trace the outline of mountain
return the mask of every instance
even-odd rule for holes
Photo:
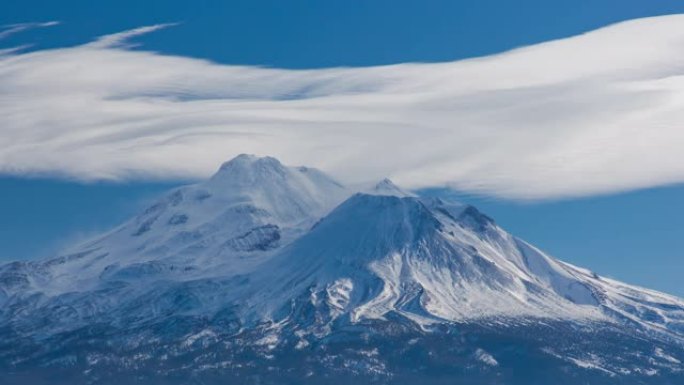
[[[275,158],[242,155],[222,165],[217,173],[205,182],[176,189],[126,223],[53,259],[0,265],[0,378],[3,384],[25,383],[294,384],[416,384],[466,383],[471,384],[676,384],[684,382],[684,300],[625,284],[555,259],[500,228],[492,219],[471,206],[439,198],[425,198],[405,191],[387,179],[356,194],[316,169],[285,167]]]
[[[108,233],[71,249],[64,255],[39,263],[16,263],[11,266],[16,282],[10,285],[0,286],[0,298],[17,290],[33,290],[54,295],[94,288],[111,281],[138,281],[163,276],[175,276],[181,279],[199,277],[208,272],[214,273],[223,269],[232,272],[248,269],[284,244],[288,243],[299,236],[329,210],[349,195],[341,185],[317,170],[303,167],[295,168],[284,167],[278,160],[270,157],[259,158],[251,155],[241,155],[222,165],[217,173],[206,182],[175,189],[134,218]]]

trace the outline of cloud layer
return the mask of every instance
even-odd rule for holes
[[[242,152],[273,155],[290,164],[304,164],[319,167],[348,182],[361,182],[388,176],[406,187],[448,185],[462,190],[515,199],[566,198],[684,182],[684,16],[677,15],[628,21],[575,37],[522,48],[494,56],[439,64],[406,64],[378,67],[289,70],[215,64],[207,61],[131,49],[127,44],[129,38],[165,27],[151,26],[103,37],[83,46],[23,53],[15,51],[0,52],[0,172],[7,174],[47,173],[82,179],[192,178],[209,176],[222,161]]]

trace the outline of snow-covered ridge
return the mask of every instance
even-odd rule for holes
[[[684,300],[614,281],[554,259],[505,231],[474,207],[436,198],[423,198],[402,190],[386,179],[373,188],[355,194],[317,169],[285,166],[273,158],[241,155],[225,164],[206,182],[178,188],[134,218],[98,238],[73,247],[62,256],[41,261],[11,263],[0,266],[0,325],[26,325],[26,329],[45,334],[61,332],[96,322],[123,324],[163,319],[170,314],[214,315],[226,308],[237,309],[242,325],[290,321],[307,306],[327,315],[316,319],[318,334],[333,327],[335,322],[357,323],[366,320],[382,320],[397,315],[428,329],[435,324],[546,320],[618,324],[684,341]],[[50,320],[35,327],[36,318]],[[64,316],[53,317],[56,311],[66,312]]]

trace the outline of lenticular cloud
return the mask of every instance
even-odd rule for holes
[[[291,164],[314,164],[351,183],[389,176],[409,187],[447,185],[467,191],[515,199],[565,198],[684,182],[684,63],[684,16],[676,15],[625,22],[571,38],[535,45],[488,57],[438,64],[403,64],[377,67],[291,70],[225,65],[196,59],[131,49],[128,40],[138,35],[158,30],[168,25],[149,26],[98,38],[92,43],[68,48],[23,52],[11,49],[0,51],[0,172],[7,174],[45,173],[80,179],[195,178],[210,175],[222,161],[243,152],[274,155]]]

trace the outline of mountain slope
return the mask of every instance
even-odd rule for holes
[[[681,339],[683,301],[673,297],[622,284],[553,259],[530,245],[508,234],[471,206],[453,206],[438,200],[424,200],[414,197],[380,196],[356,194],[339,206],[306,234],[289,245],[250,276],[256,306],[265,308],[259,318],[269,318],[283,307],[289,306],[290,299],[309,292],[326,297],[337,316],[348,315],[353,322],[364,318],[384,319],[388,312],[396,312],[424,326],[441,322],[491,322],[503,319],[554,319],[593,322],[632,322],[645,332],[662,333]],[[239,298],[249,298],[251,292],[236,290]]]
[[[639,383],[677,383],[684,380],[684,300],[614,281],[554,259],[501,229],[494,221],[471,206],[407,193],[386,179],[370,190],[352,195],[344,187],[315,169],[285,167],[274,159],[242,155],[224,165],[209,181],[175,190],[140,215],[107,234],[74,248],[67,255],[38,262],[13,263],[0,266],[0,378],[6,383],[49,381],[57,373],[72,382],[102,382],[219,383],[336,383],[368,379],[369,383],[450,383],[457,380],[473,383]]]

